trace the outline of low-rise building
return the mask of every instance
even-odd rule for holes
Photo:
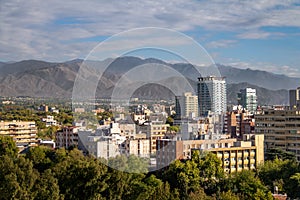
[[[251,169],[255,168],[264,161],[264,139],[263,135],[255,135],[254,141],[237,141],[237,139],[231,139],[209,140],[186,140],[176,141],[168,139],[162,139],[157,141],[158,145],[157,146],[156,160],[158,169],[168,166],[173,160],[180,159],[190,159],[191,157],[192,151],[209,151],[215,153],[222,162],[222,166],[225,172],[230,173],[244,169]]]
[[[66,149],[72,146],[78,146],[78,127],[72,126],[68,126],[70,127],[66,127],[62,128],[62,130],[57,132],[56,134],[56,138],[55,143],[56,141],[56,147],[61,148],[66,148]]]
[[[17,147],[21,150],[20,151],[27,147],[37,146],[37,129],[36,125],[34,121],[17,121],[13,120],[15,121],[1,121],[0,124],[0,135],[4,135],[11,136],[16,143]]]
[[[46,127],[52,126],[56,126],[57,124],[57,122],[54,118],[54,116],[49,115],[48,114],[46,118],[42,118],[42,120],[46,125]]]

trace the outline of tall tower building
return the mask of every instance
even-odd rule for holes
[[[256,89],[249,88],[245,88],[240,90],[240,93],[238,93],[238,104],[243,106],[243,108],[247,109],[249,112],[254,113],[256,111],[257,107],[257,100]]]
[[[176,106],[175,108],[176,112],[176,116],[181,118],[182,117],[186,117],[197,116],[198,114],[198,96],[194,95],[190,92],[187,92],[182,95],[184,96],[176,96],[175,98],[176,102]]]
[[[289,95],[290,109],[294,109],[296,108],[300,109],[300,87],[296,88],[298,89],[293,90],[289,90]]]
[[[225,77],[217,77],[211,76],[209,77],[202,77],[198,78],[198,83],[197,88],[198,96],[199,114],[200,116],[204,116],[208,114],[209,110],[215,114],[220,114],[225,113],[227,108],[226,99],[226,86]]]

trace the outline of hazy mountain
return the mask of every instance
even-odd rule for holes
[[[289,89],[293,89],[299,86],[300,82],[300,78],[292,78],[284,75],[280,75],[264,71],[247,69],[241,69],[230,67],[231,66],[218,65],[221,74],[226,77],[227,84],[228,83],[237,83],[246,82],[250,84],[259,86],[268,89],[272,90]]]
[[[88,85],[91,83],[98,83],[97,92],[97,97],[110,97],[114,89],[115,84],[122,78],[123,81],[125,73],[137,66],[148,64],[151,68],[151,63],[167,65],[187,77],[191,85],[196,89],[196,82],[199,75],[192,65],[180,63],[174,64],[167,63],[163,61],[151,58],[149,59],[143,59],[135,57],[123,57],[115,60],[109,59],[102,61],[91,61],[85,62],[85,67],[80,67],[83,61],[78,59],[62,63],[52,63],[41,61],[29,60],[13,63],[0,63],[0,96],[23,96],[46,97],[71,97],[75,79],[80,68],[82,76],[77,78],[83,81]],[[263,71],[246,69],[248,70],[239,69],[228,66],[218,65],[221,74],[226,77],[228,92],[228,99],[229,103],[236,103],[236,93],[241,89],[247,87],[257,88],[258,100],[260,104],[287,104],[288,95],[287,89],[299,87],[300,79],[275,74]],[[134,96],[147,99],[174,99],[174,94],[166,88],[156,84],[147,84],[136,90]],[[100,82],[98,79],[99,69],[110,64],[108,68],[104,72]],[[166,81],[176,86],[178,85],[178,80],[170,78]],[[129,87],[133,86],[130,79],[124,81],[124,84]],[[89,91],[89,88],[82,88],[83,91]]]

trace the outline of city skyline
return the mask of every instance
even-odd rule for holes
[[[270,2],[234,1],[225,2],[215,1],[177,1],[162,1],[158,2],[150,1],[143,2],[143,4],[132,1],[120,2],[104,2],[92,1],[88,3],[76,2],[45,2],[37,4],[31,1],[21,4],[14,1],[6,1],[1,4],[1,20],[0,51],[0,61],[17,61],[31,59],[54,61],[63,61],[86,57],[91,50],[99,43],[113,35],[133,28],[154,27],[166,28],[181,32],[192,38],[205,48],[216,62],[240,68],[248,68],[264,70],[293,77],[300,77],[299,55],[300,33],[300,16],[299,1],[274,1]],[[173,41],[173,45],[181,45]]]

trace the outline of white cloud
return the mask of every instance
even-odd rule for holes
[[[45,1],[29,0],[24,2],[20,2],[15,0],[2,0],[0,7],[0,28],[0,59],[5,60],[17,60],[33,58],[37,59],[54,60],[63,60],[70,59],[77,55],[77,57],[84,57],[94,46],[97,42],[77,42],[78,39],[90,38],[100,36],[109,36],[113,34],[133,28],[149,26],[171,28],[180,31],[188,31],[200,27],[211,30],[218,31],[226,30],[238,32],[240,38],[253,38],[253,39],[269,37],[273,33],[263,32],[256,32],[261,26],[295,26],[300,27],[300,11],[299,6],[293,5],[294,1],[282,1],[278,0],[270,1],[234,1],[236,0],[222,1],[217,0],[209,1],[164,0],[158,1],[119,1],[115,0],[111,1],[97,1],[95,0],[84,2],[78,0],[72,1]],[[217,42],[210,44],[221,47],[232,44],[225,41]]]
[[[285,65],[281,66],[268,63],[261,63],[263,62],[257,63],[253,63],[243,62],[237,61],[239,62],[234,62],[226,63],[226,65],[231,66],[236,68],[245,69],[250,68],[248,69],[265,71],[277,74],[283,74],[290,77],[295,77],[300,78],[300,70],[294,67]]]
[[[253,31],[251,32],[246,32],[239,34],[238,33],[238,38],[245,39],[264,39],[270,36],[271,34],[267,32],[259,31]]]
[[[218,41],[213,41],[207,44],[206,46],[209,48],[225,48],[233,45],[238,41],[234,40],[216,40]]]

